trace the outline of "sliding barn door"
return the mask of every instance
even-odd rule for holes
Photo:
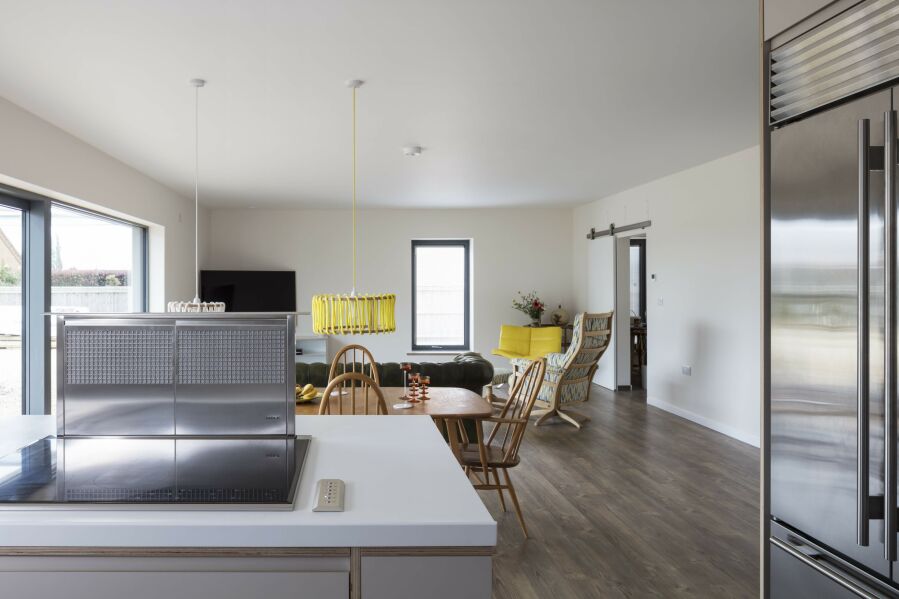
[[[614,309],[616,296],[616,239],[611,236],[597,238],[588,242],[588,283],[587,308],[588,312],[607,312]],[[613,390],[617,388],[616,373],[616,354],[615,331],[613,330],[609,347],[601,359],[593,381],[602,386]]]
[[[613,331],[615,345],[610,350],[614,349],[616,361],[616,384],[618,388],[631,385],[630,329],[630,290],[631,286],[630,273],[630,237],[618,237],[616,241],[616,268],[615,277],[616,281],[615,308]]]

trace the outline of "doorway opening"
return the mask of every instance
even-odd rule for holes
[[[588,275],[587,284],[587,311],[592,312],[614,312],[612,331],[608,349],[598,363],[592,382],[611,390],[625,390],[634,389],[646,391],[648,386],[647,359],[648,350],[647,337],[648,290],[647,279],[655,279],[654,275],[648,278],[648,259],[647,254],[648,230],[652,222],[648,220],[620,227],[610,225],[608,230],[598,231],[592,228],[587,237],[590,241],[587,256]]]
[[[646,390],[647,356],[647,323],[646,252],[646,237],[629,238],[629,273],[630,335],[630,375],[631,388]]]

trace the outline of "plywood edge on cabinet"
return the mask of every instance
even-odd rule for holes
[[[29,547],[0,547],[0,557],[33,556],[42,556],[65,557],[71,556],[84,557],[251,557],[350,557],[351,548],[303,548],[281,547],[116,547]]]
[[[496,547],[492,546],[472,546],[470,547],[460,546],[458,547],[390,547],[362,548],[361,553],[363,557],[385,557],[426,556],[445,557],[468,556],[494,556],[496,553]]]
[[[362,556],[495,556],[496,546],[412,547],[325,548],[259,547],[89,547],[74,546],[68,547],[20,546],[18,547],[0,547],[0,557],[31,556],[41,556],[64,557],[72,556],[85,557],[289,557],[351,557],[354,549]]]
[[[350,599],[362,599],[362,550],[359,548],[352,548],[350,562]]]

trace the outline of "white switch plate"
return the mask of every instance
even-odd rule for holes
[[[657,301],[657,305],[659,306],[663,306],[664,304],[664,299],[661,297],[659,297]]]
[[[685,365],[681,367],[682,374],[686,376],[691,376],[692,374],[692,366],[686,365]]]

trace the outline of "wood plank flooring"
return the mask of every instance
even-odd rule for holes
[[[479,494],[499,524],[499,541],[494,566],[494,599],[582,599],[590,597],[758,597],[758,449],[647,405],[641,392],[614,393],[595,386],[590,401],[579,410],[593,419],[579,431],[562,423],[528,428],[521,451],[522,464],[511,470],[532,538],[525,540],[512,511],[502,512],[495,492],[483,491]]]

